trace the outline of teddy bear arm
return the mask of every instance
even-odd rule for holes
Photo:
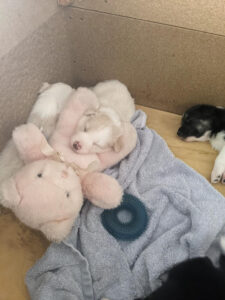
[[[85,197],[91,202],[95,205],[105,209],[111,209],[117,207],[120,203],[122,199],[123,192],[122,188],[119,184],[114,178],[102,173],[96,172],[91,172],[93,173],[89,173],[83,178],[82,183],[82,189]]]
[[[63,111],[61,113],[56,127],[56,131],[58,131],[65,136],[71,136],[74,132],[78,123],[78,122],[85,112],[86,111],[92,109],[97,109],[99,105],[98,102],[97,98],[93,92],[86,88],[78,88],[72,95]]]
[[[19,205],[19,204],[21,200],[20,196],[16,187],[15,179],[12,177],[4,181],[3,182],[0,187],[0,191],[1,197],[0,196],[1,201],[1,205],[5,206],[4,207],[12,209],[15,212],[17,205]]]

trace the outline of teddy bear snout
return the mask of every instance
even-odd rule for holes
[[[82,147],[80,142],[79,141],[75,141],[73,144],[73,148],[76,150],[80,150]]]

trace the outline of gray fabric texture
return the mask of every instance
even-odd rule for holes
[[[130,155],[124,159],[117,165],[105,171],[119,180],[125,191],[138,197],[146,206],[149,217],[148,229],[136,240],[132,242],[116,241],[102,226],[100,216],[102,210],[86,202],[68,238],[60,244],[51,244],[44,256],[37,262],[27,274],[26,281],[32,300],[96,300],[106,297],[112,300],[130,300],[147,295],[160,284],[159,276],[176,263],[189,258],[205,255],[210,246],[223,227],[225,220],[225,198],[220,194],[201,176],[182,162],[174,157],[164,141],[156,132],[146,127],[146,115],[141,111],[137,111],[133,118],[133,124],[137,130],[138,138],[136,147]]]

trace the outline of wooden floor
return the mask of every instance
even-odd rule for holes
[[[24,300],[29,299],[24,282],[25,273],[44,252],[48,245],[48,242],[43,238],[41,234],[30,229],[20,223],[9,213],[0,216],[0,282],[1,286],[0,291],[0,300]],[[181,159],[209,180],[214,161],[217,154],[210,146],[208,143],[187,143],[183,142],[177,138],[176,134],[180,121],[180,116],[173,114],[139,106],[136,108],[140,108],[144,110],[148,116],[148,126],[158,132],[167,142],[170,148],[176,156]],[[225,196],[225,186],[218,184],[214,187]]]

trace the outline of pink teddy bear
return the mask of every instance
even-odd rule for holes
[[[20,155],[25,164],[16,174],[2,184],[1,188],[3,195],[2,205],[11,209],[20,220],[27,225],[35,229],[41,230],[49,240],[58,242],[65,238],[69,233],[75,220],[79,213],[83,204],[83,195],[94,204],[105,209],[115,208],[120,204],[123,192],[121,187],[115,179],[102,173],[97,172],[113,165],[120,161],[124,157],[133,149],[136,143],[136,132],[132,125],[128,125],[123,138],[123,147],[120,152],[108,152],[97,155],[79,155],[70,150],[68,142],[75,126],[79,119],[86,110],[97,103],[88,89],[81,88],[73,94],[60,118],[56,129],[49,144],[44,136],[38,128],[33,124],[22,125],[16,128],[13,133],[13,140]]]

